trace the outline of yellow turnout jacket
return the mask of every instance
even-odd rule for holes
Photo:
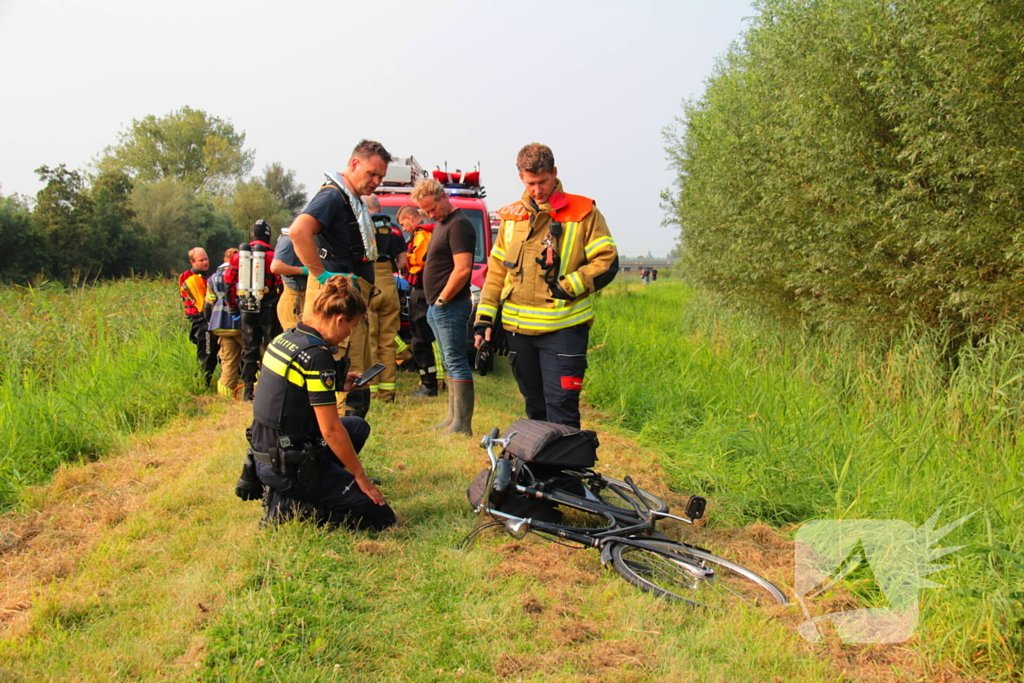
[[[521,200],[497,211],[502,223],[489,257],[489,268],[477,314],[477,321],[492,321],[501,305],[503,327],[508,331],[529,335],[536,335],[584,323],[591,324],[594,316],[589,295],[610,283],[618,269],[617,249],[604,218],[592,200],[582,196],[564,194],[559,180],[549,202],[535,208],[525,190]],[[545,252],[544,241],[550,231],[553,220],[562,224],[562,235],[556,239],[555,250],[559,254],[558,283],[572,298],[567,300],[553,298],[551,290],[544,278],[545,268],[537,261]]]

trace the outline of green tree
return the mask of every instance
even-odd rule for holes
[[[177,180],[168,179],[156,182],[136,184],[131,196],[131,207],[138,221],[148,234],[152,243],[154,266],[157,271],[168,274],[180,272],[187,266],[187,253],[192,247],[202,246],[210,253],[212,263],[218,263],[217,255],[230,246],[236,246],[244,239],[246,232],[233,228],[229,215],[216,209],[209,197],[195,195],[190,189]]]
[[[109,171],[101,174],[94,180],[91,190],[93,209],[92,219],[96,225],[98,233],[102,234],[106,249],[104,276],[121,277],[137,273],[154,272],[158,270],[154,257],[153,241],[136,219],[131,205],[132,181],[125,173],[117,171]]]
[[[194,193],[206,192],[219,194],[250,172],[253,165],[254,151],[244,149],[245,133],[236,131],[230,122],[186,106],[161,118],[150,115],[140,120],[134,120],[128,130],[119,134],[117,144],[106,149],[98,164],[102,171],[122,170],[137,182],[151,182],[174,179]]]
[[[37,201],[32,217],[41,232],[46,235],[50,253],[50,273],[59,279],[99,277],[102,273],[105,246],[93,218],[93,203],[86,187],[85,178],[80,172],[67,169],[63,163],[55,168],[43,166],[35,170],[46,186],[37,193]]]
[[[32,214],[24,200],[16,195],[11,197],[0,197],[0,272],[3,280],[10,282],[25,282],[49,270],[49,248],[46,235],[39,230],[32,219]]]
[[[256,220],[262,219],[267,221],[272,227],[277,228],[290,224],[293,214],[282,206],[281,200],[259,180],[249,180],[237,184],[230,198],[219,203],[230,217],[235,228],[248,233]]]
[[[296,184],[295,171],[290,169],[286,170],[280,162],[274,162],[265,168],[260,182],[278,198],[282,207],[289,213],[289,219],[294,218],[305,206],[307,202],[307,197],[304,184]]]
[[[824,323],[869,325],[877,331],[901,329],[908,317],[951,328],[966,340],[1005,322],[1024,322],[1019,302],[1024,261],[1024,137],[1020,132],[1020,111],[1024,110],[1024,68],[1019,57],[1024,38],[1024,1],[910,0],[892,3],[869,0],[760,0],[757,15],[741,41],[721,61],[701,99],[685,104],[680,137],[668,136],[668,153],[679,177],[664,201],[680,231],[686,273],[743,306]]]

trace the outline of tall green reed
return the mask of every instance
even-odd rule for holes
[[[0,506],[10,505],[25,486],[44,482],[61,463],[99,458],[121,444],[125,435],[159,425],[176,414],[196,409],[190,396],[203,388],[173,282],[134,279],[68,289],[52,283],[33,288],[0,288],[0,461]]]
[[[1014,329],[999,332],[979,346],[964,348],[950,364],[943,334],[909,325],[901,338],[880,341],[861,332],[781,329],[768,322],[735,316],[708,295],[692,291],[680,282],[647,287],[615,287],[598,299],[587,384],[589,402],[619,415],[622,425],[637,432],[642,441],[660,451],[673,488],[711,497],[716,519],[730,524],[758,520],[782,526],[817,518],[896,518],[919,525],[941,507],[943,524],[977,510],[978,514],[944,541],[944,545],[969,545],[949,561],[956,567],[939,575],[938,581],[959,588],[926,592],[925,642],[962,662],[1005,673],[1024,666],[1024,459],[1019,439],[1024,401],[1024,337]]]

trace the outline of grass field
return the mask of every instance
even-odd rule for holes
[[[906,645],[813,645],[795,634],[803,615],[796,606],[755,613],[709,614],[650,598],[601,567],[596,552],[486,532],[469,551],[453,548],[474,526],[464,489],[485,461],[475,439],[440,436],[429,427],[441,417],[444,399],[407,399],[413,379],[400,375],[400,403],[372,408],[373,429],[363,459],[399,515],[399,527],[381,534],[329,533],[298,523],[260,532],[258,503],[241,503],[231,493],[240,464],[249,407],[213,398],[200,399],[200,413],[174,419],[166,428],[126,442],[115,454],[95,462],[59,468],[51,485],[26,488],[20,508],[0,516],[3,585],[0,600],[0,681],[766,681],[977,681],[944,663],[952,660],[988,678],[1014,679],[1012,624],[1016,575],[1011,556],[977,551],[979,527],[999,536],[1013,533],[985,509],[951,542],[976,544],[951,559],[958,567],[934,577],[957,588],[929,592],[920,638]],[[678,508],[688,493],[705,493],[711,500],[709,524],[696,530],[665,527],[755,569],[787,589],[792,585],[792,523],[804,516],[871,513],[885,497],[873,486],[892,486],[881,468],[865,481],[861,447],[878,448],[842,413],[873,392],[867,378],[850,374],[845,394],[798,352],[820,359],[811,339],[796,348],[728,318],[678,284],[661,282],[645,289],[624,282],[601,297],[588,374],[586,424],[602,433],[600,469],[616,477],[630,474]],[[478,380],[477,433],[511,423],[523,410],[504,359],[494,374]],[[911,481],[916,492],[941,474],[952,487],[944,521],[979,503],[954,467],[923,461],[930,479]],[[849,433],[852,445],[842,491],[828,462],[807,464],[823,453],[840,462],[828,440]],[[881,509],[918,524],[935,509],[923,492],[915,508],[902,492]],[[836,605],[872,604],[853,584],[831,598]],[[899,403],[894,397],[874,405],[875,425]],[[848,420],[845,430],[828,432],[829,419]],[[1002,630],[986,632],[997,644],[984,642],[986,619]],[[895,432],[896,444],[913,441],[905,432]],[[896,376],[876,368],[868,376]]]

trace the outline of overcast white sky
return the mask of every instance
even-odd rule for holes
[[[520,197],[514,160],[519,147],[534,140],[552,146],[566,191],[596,198],[623,255],[666,254],[675,244],[673,229],[660,227],[659,191],[671,184],[660,131],[681,113],[681,100],[700,95],[716,60],[740,34],[755,11],[747,0],[558,0],[391,2],[220,0],[177,0],[171,4],[128,0],[0,0],[0,63],[4,103],[0,110],[0,193],[34,195],[42,187],[32,170],[42,165],[84,168],[135,119],[151,114],[161,117],[186,104],[232,122],[256,153],[256,173],[275,160],[294,170],[307,191],[319,186],[324,170],[341,170],[353,145],[363,136],[381,141],[394,155],[413,155],[426,167],[473,168],[479,161],[491,211]]]

